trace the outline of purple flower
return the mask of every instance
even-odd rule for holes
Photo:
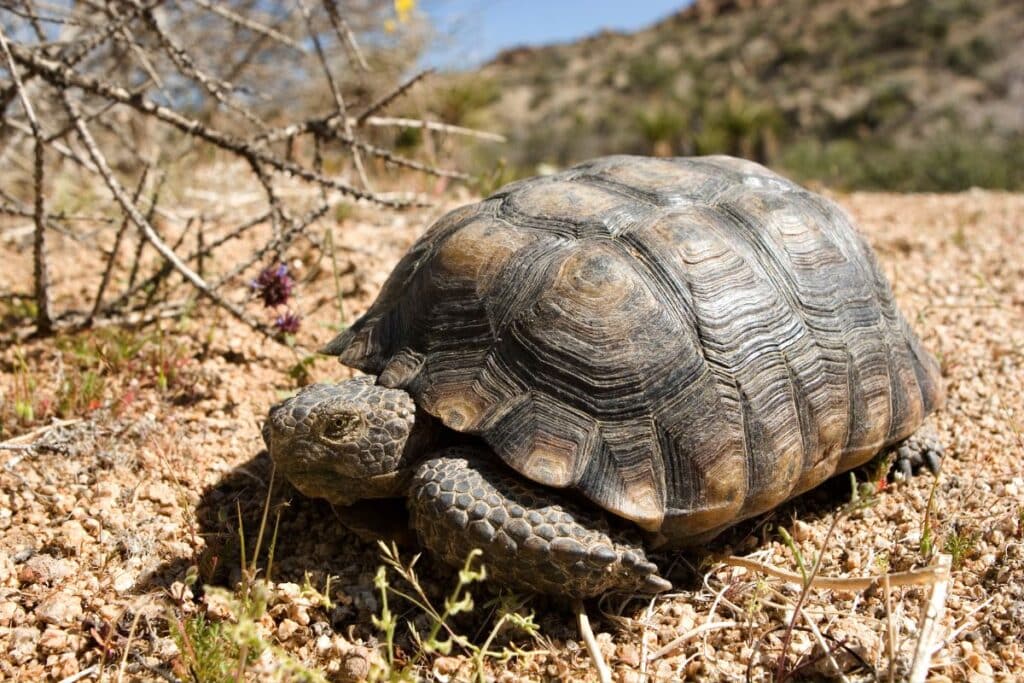
[[[274,307],[286,303],[290,297],[294,286],[294,281],[288,274],[287,266],[283,262],[277,266],[267,266],[252,283],[252,288],[258,292],[265,306]]]
[[[291,311],[287,311],[277,317],[274,323],[275,327],[282,332],[288,334],[293,334],[297,332],[300,326],[301,317]]]

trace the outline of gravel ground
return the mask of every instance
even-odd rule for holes
[[[347,532],[327,505],[305,499],[272,478],[258,430],[269,404],[296,388],[297,353],[266,341],[235,322],[204,313],[135,335],[140,348],[118,355],[126,340],[108,331],[89,337],[4,344],[0,353],[0,410],[7,438],[40,444],[32,450],[0,450],[0,680],[64,679],[187,680],[194,653],[183,651],[176,624],[223,620],[227,634],[235,621],[247,623],[266,647],[253,649],[247,671],[251,679],[295,678],[304,666],[333,680],[353,680],[383,652],[372,618],[383,608],[374,584],[381,551]],[[842,592],[813,587],[800,602],[800,586],[726,564],[721,558],[734,554],[795,572],[798,561],[779,530],[786,529],[807,565],[820,555],[820,577],[861,577],[926,567],[939,550],[954,556],[938,647],[931,659],[931,680],[1012,680],[1024,667],[1024,304],[1024,195],[972,191],[955,195],[850,194],[836,197],[860,221],[890,277],[902,309],[943,366],[949,402],[933,420],[948,450],[941,475],[864,489],[865,505],[848,511],[849,480],[833,482],[717,540],[704,551],[657,558],[679,590],[652,600],[613,595],[587,605],[599,645],[617,680],[743,680],[766,680],[778,670],[786,627],[801,604],[783,665],[807,678],[838,677],[837,666],[853,681],[907,676],[930,585]],[[336,229],[348,319],[365,309],[398,257],[440,209],[396,215],[359,210]],[[593,680],[597,678],[567,605],[535,597],[524,608],[536,612],[541,638],[503,628],[494,642],[500,648],[510,643],[543,653],[485,664],[485,672],[499,680]],[[396,663],[416,662],[418,675],[437,681],[467,680],[477,666],[457,645],[449,655],[418,658],[403,622],[430,625],[423,612],[392,596],[390,606],[399,618]],[[329,270],[297,292],[304,310],[318,309],[304,320],[298,343],[311,349],[331,337],[337,319]],[[246,581],[238,536],[241,519],[250,560],[269,486],[272,520],[280,512],[269,582]],[[96,269],[69,243],[53,243],[58,298],[65,303],[91,290]],[[0,292],[25,291],[30,278],[29,249],[15,238],[0,240]],[[452,622],[458,632],[480,644],[494,622],[489,590],[475,585],[476,609]],[[440,605],[454,575],[424,557],[417,566],[423,589]],[[11,406],[27,385],[37,404],[34,419],[17,421]],[[319,359],[303,367],[315,380],[346,376],[333,360]],[[259,609],[246,612],[237,605],[239,581],[257,586]],[[270,531],[265,533],[258,565],[266,571]],[[301,274],[313,267],[299,253],[292,267]],[[87,377],[90,358],[99,358],[94,379]],[[67,424],[48,421],[59,412]]]

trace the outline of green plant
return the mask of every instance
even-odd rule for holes
[[[801,551],[796,545],[794,540],[787,530],[783,527],[779,527],[778,531],[784,542],[789,548],[794,557],[801,575],[804,586],[809,585],[809,579],[808,570]]]
[[[778,109],[773,106],[750,101],[735,87],[721,103],[705,104],[701,117],[703,122],[695,141],[697,152],[701,154],[724,153],[765,162],[774,156],[778,138],[784,128],[784,120]]]
[[[952,564],[953,569],[959,569],[965,560],[974,553],[980,536],[979,532],[963,530],[954,525],[954,528],[946,535],[943,546],[943,551],[947,553],[951,556]]]
[[[679,140],[686,128],[687,121],[680,112],[680,107],[659,107],[640,111],[636,116],[636,125],[648,146],[647,152],[667,155],[672,154]]]
[[[4,295],[0,300],[0,330],[9,326],[13,327],[23,322],[36,319],[37,314],[37,309],[35,300],[30,297],[20,295],[13,294],[9,295]]]
[[[57,413],[62,417],[78,415],[95,410],[101,406],[105,391],[105,382],[102,376],[97,371],[90,369],[72,368],[65,376],[58,387],[57,396]]]
[[[396,149],[408,151],[419,147],[423,139],[423,128],[400,128],[395,134],[394,145]]]
[[[383,564],[379,567],[373,583],[381,596],[381,615],[373,617],[373,624],[384,634],[383,657],[387,670],[376,669],[370,673],[373,680],[411,680],[429,656],[438,654],[449,655],[455,646],[469,654],[474,668],[474,679],[482,683],[485,679],[485,665],[489,659],[503,665],[515,657],[529,657],[542,652],[525,650],[512,643],[492,650],[495,639],[504,628],[511,627],[536,641],[540,632],[532,612],[523,614],[524,601],[513,594],[506,594],[489,604],[496,616],[483,643],[478,645],[455,629],[452,622],[458,615],[473,612],[475,604],[469,586],[486,578],[485,566],[474,567],[482,551],[471,551],[457,577],[455,586],[443,602],[443,607],[438,608],[423,589],[414,569],[420,555],[415,556],[407,563],[402,561],[396,545],[379,542]],[[391,609],[389,595],[400,597],[429,617],[430,627],[426,634],[421,634],[410,620],[407,627],[416,649],[412,657],[401,664],[396,656],[395,639],[399,619]],[[389,571],[396,573],[412,591],[397,587],[389,582]]]
[[[920,534],[919,551],[924,561],[930,561],[934,548],[934,544],[933,531],[931,523],[931,517],[933,513],[935,498],[940,478],[936,476],[931,487]]]
[[[990,42],[981,36],[976,36],[964,43],[955,45],[945,46],[944,63],[955,72],[966,75],[975,75],[988,63],[996,57],[997,52]]]
[[[265,640],[259,627],[267,612],[271,577],[280,519],[279,509],[266,548],[265,569],[261,570],[259,563],[268,527],[271,497],[274,489],[274,475],[272,471],[251,555],[246,553],[247,543],[240,503],[236,502],[238,518],[237,534],[240,547],[241,580],[233,590],[210,586],[203,587],[208,602],[214,601],[225,607],[229,617],[224,620],[214,620],[200,613],[182,619],[172,615],[167,618],[172,626],[171,633],[180,650],[179,674],[196,681],[216,683],[245,680],[246,668],[268,650],[280,666],[280,681],[294,681],[327,682],[322,674],[305,666],[281,648]],[[323,592],[313,587],[307,574],[301,590],[302,595],[328,609],[333,607],[329,596],[331,581],[329,577]],[[185,582],[194,583],[200,575],[197,570],[189,572]]]
[[[646,52],[632,59],[628,64],[629,90],[636,92],[654,93],[660,95],[664,95],[666,90],[674,83],[677,75],[677,70],[674,65],[664,62],[654,55]]]
[[[974,186],[1013,190],[1024,186],[1024,168],[1018,162],[1024,152],[1024,136],[1019,135],[1003,141],[974,137],[944,135],[904,146],[895,146],[880,139],[857,140],[842,138],[823,143],[813,139],[798,140],[787,146],[778,161],[778,165],[799,180],[815,179],[839,188],[882,189],[892,191],[960,191]]]
[[[228,683],[236,680],[236,669],[240,659],[239,644],[232,634],[227,632],[222,623],[208,620],[202,613],[186,619],[168,619],[173,626],[171,635],[180,652],[179,675],[183,674],[203,683]],[[244,664],[251,663],[255,656],[255,651],[250,651]]]
[[[501,96],[501,89],[495,81],[477,76],[468,76],[441,90],[437,94],[434,107],[439,118],[447,123],[455,125],[464,125],[471,122],[474,114],[499,100]]]
[[[475,191],[482,196],[488,196],[506,184],[531,175],[526,169],[510,166],[503,157],[494,162],[491,172],[483,173],[478,176],[475,185]]]
[[[289,377],[295,381],[296,385],[300,387],[308,385],[312,382],[312,375],[310,371],[318,358],[314,355],[307,355],[289,367],[287,373]]]
[[[853,509],[864,508],[874,506],[878,501],[878,494],[887,488],[887,477],[892,467],[893,459],[891,453],[887,453],[875,458],[862,468],[867,480],[858,483],[854,473],[850,472],[851,498],[849,506]]]
[[[13,409],[15,418],[22,424],[28,424],[35,420],[37,413],[35,396],[38,383],[35,375],[31,372],[23,352],[19,349],[15,351],[15,365],[13,393]]]

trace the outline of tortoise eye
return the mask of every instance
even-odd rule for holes
[[[342,441],[350,437],[354,429],[358,422],[358,418],[354,415],[347,413],[341,413],[331,418],[324,427],[323,434],[323,438],[333,441]]]

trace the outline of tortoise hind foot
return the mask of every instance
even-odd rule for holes
[[[936,476],[941,468],[941,460],[944,455],[944,448],[935,429],[930,425],[925,425],[912,435],[893,447],[892,451],[895,456],[892,472],[907,481],[924,466]]]
[[[647,559],[638,538],[630,539],[627,532],[614,530],[600,512],[575,503],[559,492],[533,483],[494,460],[494,456],[472,448],[453,447],[443,450],[420,466],[413,478],[409,499],[412,525],[424,546],[449,564],[460,568],[471,550],[478,547],[483,553],[481,558],[489,579],[524,590],[581,599],[614,590],[630,592],[656,593],[671,588],[671,584],[658,575],[658,567]]]

